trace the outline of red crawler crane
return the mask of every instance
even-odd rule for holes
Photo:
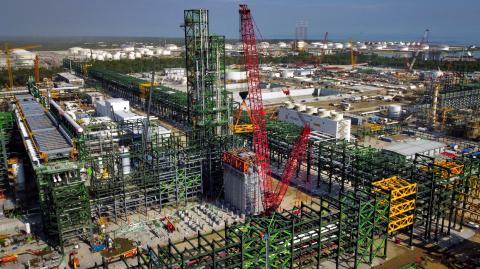
[[[254,126],[253,139],[253,148],[256,156],[255,163],[262,190],[263,197],[262,202],[265,213],[274,212],[280,205],[288,188],[289,183],[296,169],[305,157],[310,131],[310,127],[306,124],[303,129],[292,150],[286,164],[279,183],[274,188],[272,184],[270,160],[270,155],[268,147],[268,140],[266,128],[265,109],[264,111],[260,85],[260,77],[258,57],[254,27],[250,9],[245,4],[241,4],[239,12],[240,16],[240,29],[243,45],[245,69],[247,73],[248,81],[249,104],[252,117],[251,120]]]

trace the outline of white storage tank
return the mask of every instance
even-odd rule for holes
[[[171,55],[171,50],[164,50],[163,53],[164,57],[165,56]]]
[[[132,60],[135,59],[135,53],[134,52],[130,52],[128,55],[128,59]]]
[[[307,106],[306,111],[306,112],[308,115],[312,115],[316,113],[317,111],[317,109],[315,107],[311,106]]]
[[[142,56],[143,55],[139,52],[136,52],[135,54],[135,58],[141,58]]]
[[[226,80],[229,81],[239,81],[246,80],[247,78],[246,71],[234,70],[227,70],[226,73]]]
[[[333,119],[336,121],[340,121],[343,120],[343,114],[341,113],[336,113],[334,117],[333,115]]]
[[[289,78],[294,77],[294,70],[290,69],[283,69],[281,72],[281,76],[284,78]]]
[[[402,108],[400,105],[390,105],[388,108],[388,117],[394,119],[399,118],[401,116],[401,112]]]
[[[301,112],[305,112],[307,108],[307,106],[305,105],[299,104],[295,104],[295,107],[297,111]]]
[[[318,109],[318,113],[319,117],[324,118],[329,117],[330,115],[330,111],[325,109]]]
[[[288,109],[294,109],[295,105],[290,101],[285,101],[284,104]]]

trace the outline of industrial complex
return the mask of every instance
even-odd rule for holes
[[[0,104],[0,268],[160,268],[430,268],[426,264],[441,263],[451,268],[480,268],[480,120],[478,116],[480,101],[480,75],[474,72],[464,73],[435,70],[415,70],[416,58],[438,57],[443,52],[459,48],[428,43],[429,29],[419,42],[334,42],[329,40],[308,42],[304,23],[298,23],[296,40],[272,45],[258,38],[252,12],[247,5],[239,5],[240,37],[238,44],[227,44],[224,36],[210,32],[209,21],[214,19],[206,9],[185,10],[183,16],[184,44],[155,47],[124,45],[118,49],[102,51],[75,47],[62,54],[63,71],[50,78],[41,80],[37,70],[23,87],[14,88],[12,82],[2,94]],[[105,68],[99,62],[163,57],[184,59],[184,66],[125,73]],[[406,66],[401,68],[380,68],[357,62],[357,55],[373,50],[408,55]],[[310,55],[304,62],[275,64],[264,58],[303,54]],[[325,55],[346,53],[352,62],[342,65],[322,64]],[[38,68],[38,57],[17,50],[15,61]],[[226,57],[238,57],[242,64],[227,64]],[[467,242],[471,244],[456,255],[448,255]],[[437,262],[427,257],[427,252],[440,253]]]

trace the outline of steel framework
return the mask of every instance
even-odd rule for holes
[[[145,123],[143,120],[117,123],[112,122],[93,124],[86,127],[84,133],[79,140],[79,157],[85,164],[91,184],[90,190],[92,194],[92,211],[99,217],[108,217],[115,221],[122,219],[135,212],[146,214],[148,210],[154,209],[161,210],[165,205],[174,204],[185,204],[190,200],[199,198],[202,193],[202,150],[196,143],[192,143],[185,134],[174,133],[161,135],[151,133],[145,146],[143,132]],[[155,129],[155,125],[151,125],[149,129]]]
[[[11,193],[10,185],[8,179],[8,162],[10,150],[9,151],[9,146],[12,136],[12,132],[14,128],[13,112],[0,112],[0,199],[6,199],[7,195]]]

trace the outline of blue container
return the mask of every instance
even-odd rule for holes
[[[92,252],[99,252],[105,249],[106,249],[106,245],[104,244],[99,244],[95,245],[92,245]]]

